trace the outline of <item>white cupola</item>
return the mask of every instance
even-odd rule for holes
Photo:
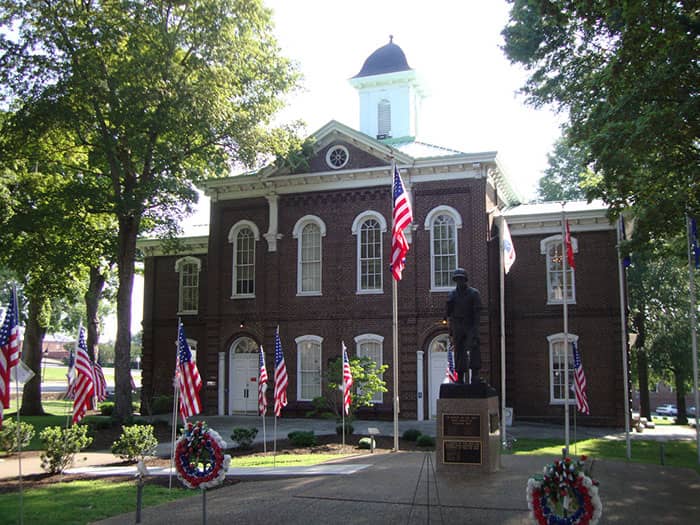
[[[360,72],[350,80],[350,84],[358,91],[360,98],[360,131],[379,140],[414,139],[418,133],[418,117],[421,101],[424,95],[417,73],[409,67],[404,53],[399,46],[393,43],[393,36],[390,36],[390,42],[372,53],[365,61]]]

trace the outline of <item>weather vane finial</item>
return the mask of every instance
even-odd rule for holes
[[[393,35],[390,34],[389,36],[390,40],[390,43],[393,43]]]

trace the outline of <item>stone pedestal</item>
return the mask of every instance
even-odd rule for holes
[[[498,398],[494,390],[486,385],[453,385],[442,385],[437,405],[436,467],[438,471],[453,472],[474,472],[487,473],[499,470],[501,445],[499,421]]]

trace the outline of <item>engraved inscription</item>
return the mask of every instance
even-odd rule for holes
[[[443,437],[481,437],[481,420],[479,415],[461,414],[443,414]]]
[[[478,465],[482,464],[482,450],[480,441],[468,441],[446,440],[443,443],[443,463],[477,464]]]

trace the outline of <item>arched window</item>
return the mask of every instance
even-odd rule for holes
[[[326,233],[325,223],[319,218],[308,214],[297,222],[293,231],[293,237],[298,240],[297,278],[297,295],[321,295],[322,285],[322,238]]]
[[[546,256],[547,300],[548,304],[558,304],[562,303],[564,295],[563,282],[563,258],[562,235],[555,235],[543,239],[540,243],[540,252]],[[567,284],[566,288],[567,294],[567,303],[575,303],[576,299],[575,290],[575,269],[567,266]],[[571,239],[573,251],[578,253],[578,246],[577,239],[573,237]]]
[[[184,257],[176,261],[175,265],[175,269],[179,276],[178,315],[191,315],[198,313],[198,298],[199,274],[201,267],[201,263],[200,259],[192,257]]]
[[[565,356],[564,333],[557,333],[547,337],[549,344],[549,355],[550,399],[550,404],[565,404],[565,373],[567,369],[565,361]],[[574,383],[574,360],[572,344],[577,343],[579,336],[572,334],[568,334],[568,344],[566,347],[568,354],[568,364],[569,404],[575,404]]]
[[[255,296],[255,251],[256,241],[259,240],[259,231],[256,225],[250,221],[243,220],[236,223],[229,232],[228,240],[233,244],[232,271],[232,298],[249,298]]]
[[[429,212],[425,222],[425,229],[430,231],[431,269],[431,291],[444,291],[449,290],[453,287],[452,278],[452,273],[458,266],[458,246],[457,231],[462,225],[461,217],[455,209],[449,206],[438,206]]]
[[[357,216],[352,226],[352,232],[357,238],[357,293],[383,293],[383,276],[382,235],[387,229],[386,221],[382,215],[374,211],[367,211]]]
[[[391,121],[391,105],[388,99],[383,99],[379,101],[377,109],[377,134],[378,138],[388,138],[392,136]]]
[[[361,358],[365,357],[368,358],[374,362],[377,368],[381,367],[383,363],[383,337],[376,334],[363,334],[354,338],[356,345],[356,351],[357,357]],[[383,403],[383,392],[376,392],[371,400],[374,403]],[[358,393],[362,393],[358,385]]]
[[[305,335],[295,339],[297,346],[297,399],[303,401],[310,401],[321,395],[321,367],[322,345],[323,338],[313,335]]]

